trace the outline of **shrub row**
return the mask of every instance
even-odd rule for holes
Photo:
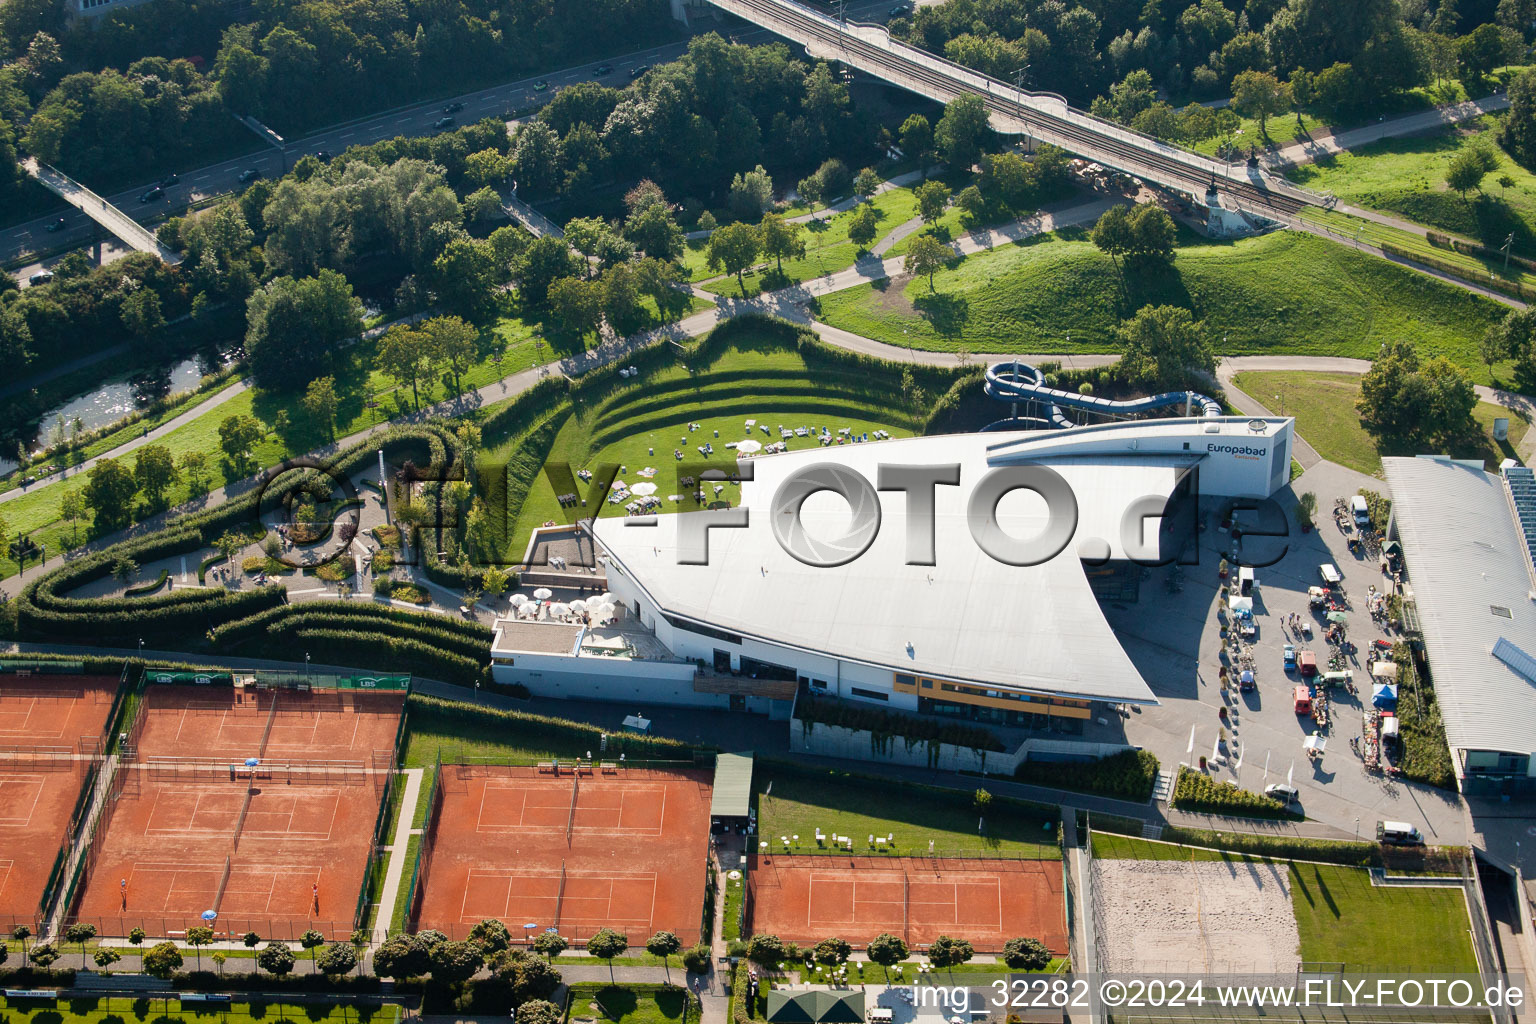
[[[1188,767],[1183,767],[1175,785],[1173,805],[1181,810],[1222,815],[1284,820],[1298,820],[1303,817],[1272,798],[1217,781]]]
[[[1126,750],[1091,763],[1026,761],[1017,768],[1016,777],[1022,782],[1140,802],[1149,800],[1159,772],[1159,761],[1151,752],[1144,750]]]
[[[796,716],[807,724],[808,730],[816,724],[823,724],[872,733],[877,737],[891,736],[900,738],[910,743],[939,743],[979,750],[1000,752],[1006,749],[993,733],[980,727],[941,721],[879,708],[869,707],[836,700],[805,698],[796,703]]]
[[[267,657],[293,660],[293,651],[303,649],[317,661],[387,672],[405,672],[463,686],[472,686],[486,681],[486,658],[481,661],[438,649],[430,642],[383,632],[367,632],[356,629],[304,627],[279,619],[266,635],[249,646]]]
[[[234,972],[222,974],[204,969],[177,973],[170,979],[174,987],[181,990],[225,992],[287,992],[360,994],[375,993],[381,990],[381,979],[371,975],[330,976],[322,974],[293,974],[278,976],[262,972]]]
[[[392,634],[439,644],[452,653],[473,658],[486,657],[493,634],[492,630],[476,621],[417,613],[374,602],[336,600],[311,602],[296,606],[281,606],[221,625],[210,631],[209,638],[219,648],[231,648],[265,633],[281,622],[283,628],[321,628],[386,629]]]
[[[169,570],[162,569],[157,578],[126,589],[124,593],[124,597],[133,597],[151,594],[158,590],[165,585],[169,575]]]

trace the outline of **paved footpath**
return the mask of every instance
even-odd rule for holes
[[[1391,137],[1421,134],[1509,107],[1507,95],[1495,94],[1476,100],[1438,106],[1430,109],[1335,133],[1332,129],[1324,129],[1325,134],[1295,142],[1278,150],[1259,155],[1265,166],[1277,169],[1297,164],[1309,163],[1321,158]]]

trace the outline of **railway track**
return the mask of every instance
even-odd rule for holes
[[[934,56],[895,43],[888,49],[860,37],[858,30],[884,31],[883,27],[851,24],[845,32],[833,19],[785,0],[709,0],[718,7],[809,46],[813,40],[821,51],[842,53],[844,62],[897,85],[943,101],[968,92],[982,98],[990,113],[1021,121],[1030,136],[1119,170],[1199,198],[1212,180],[1243,209],[1288,221],[1307,206],[1329,206],[1329,198],[1286,183],[1275,188],[1264,178],[1230,177],[1230,167],[1074,109],[1056,94],[1023,93],[1023,104],[1012,87]],[[1049,108],[1060,105],[1061,115]]]

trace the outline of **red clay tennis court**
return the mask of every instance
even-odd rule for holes
[[[576,942],[605,927],[624,932],[635,946],[658,930],[673,931],[689,946],[699,940],[709,830],[710,772],[702,771],[615,770],[574,776],[566,766],[560,775],[530,767],[444,765],[438,775],[420,869],[415,917],[419,928],[434,928],[461,939],[480,920],[495,917],[516,929],[527,922],[554,929]]]
[[[7,676],[0,680],[0,919],[35,920],[54,863],[64,842],[83,787],[102,745],[103,734],[118,684],[117,678],[49,674],[35,677]]]
[[[1067,952],[1062,863],[1054,860],[805,856],[753,855],[750,865],[753,930],[797,942],[812,942],[834,935],[860,943],[884,931],[903,936],[910,945],[927,944],[943,933],[970,941],[977,951],[999,951],[1009,937],[1038,937],[1054,954]]]
[[[294,938],[312,927],[336,939],[351,934],[354,911],[372,851],[374,832],[403,705],[403,695],[149,686],[132,745],[134,759],[121,765],[106,827],[98,827],[87,861],[88,879],[73,916],[94,923],[103,935],[123,935],[137,925],[153,935],[174,934],[198,923],[205,910],[216,910],[216,931],[236,935],[253,930],[265,937]]]

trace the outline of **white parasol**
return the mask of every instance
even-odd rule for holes
[[[551,618],[563,618],[567,616],[571,610],[569,605],[557,602],[549,605],[549,613]]]
[[[583,613],[587,611],[587,605],[585,601],[581,599],[576,599],[569,603],[570,610],[575,613]]]
[[[515,593],[509,598],[510,603],[513,608],[519,608],[528,603],[529,599],[527,595],[520,593]]]
[[[643,482],[635,485],[632,489],[633,493],[642,496],[649,496],[655,494],[657,490],[657,484],[649,482]]]
[[[547,600],[552,597],[552,591],[544,587],[540,587],[533,592],[533,597],[538,600]]]
[[[754,439],[740,441],[737,445],[738,452],[754,453],[760,451],[762,447],[762,443]]]

